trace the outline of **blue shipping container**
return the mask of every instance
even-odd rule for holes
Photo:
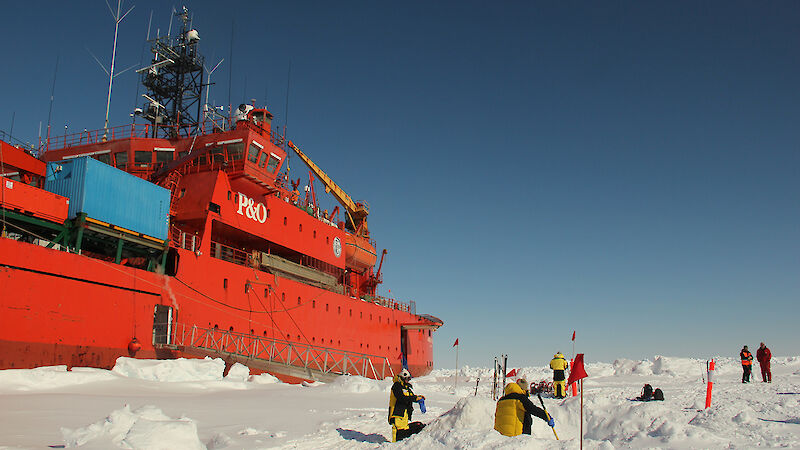
[[[156,238],[166,240],[168,236],[170,201],[170,192],[166,189],[89,157],[82,157],[61,161],[48,163],[45,184],[45,190],[70,198],[68,218],[75,218],[78,213],[85,213],[89,217]]]

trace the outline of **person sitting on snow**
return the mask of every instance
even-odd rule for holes
[[[522,434],[531,434],[532,420],[532,414],[548,423],[549,426],[554,427],[554,420],[542,409],[534,405],[527,396],[528,382],[524,379],[520,379],[515,383],[511,383],[506,386],[504,390],[505,395],[498,400],[496,408],[495,421],[494,429],[506,436],[516,436]]]
[[[413,412],[413,403],[424,400],[424,396],[414,394],[410,383],[411,375],[407,369],[403,369],[399,374],[394,376],[394,383],[391,389],[389,407],[389,413],[388,420],[392,427],[392,442],[396,442],[419,432],[425,427],[425,424],[418,422],[410,422]]]

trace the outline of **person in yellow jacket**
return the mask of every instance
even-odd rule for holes
[[[532,416],[533,415],[547,422],[549,426],[554,427],[554,420],[542,409],[534,405],[527,396],[528,382],[524,379],[520,379],[515,383],[511,383],[506,386],[504,390],[504,396],[498,400],[496,408],[494,429],[506,436],[516,436],[522,434],[531,434]]]
[[[550,363],[550,367],[554,372],[553,378],[554,392],[554,397],[561,399],[566,397],[565,381],[566,377],[565,372],[569,368],[569,364],[562,353],[557,352],[554,356]]]
[[[394,376],[390,395],[388,420],[392,427],[392,442],[396,442],[419,432],[425,427],[425,424],[418,422],[410,422],[413,412],[413,403],[424,399],[424,396],[414,394],[410,381],[411,376],[407,369],[403,369],[399,374]]]

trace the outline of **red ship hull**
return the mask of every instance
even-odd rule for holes
[[[295,341],[308,340],[313,344],[359,353],[382,355],[389,359],[395,372],[400,369],[401,325],[418,322],[418,318],[412,314],[326,291],[265,273],[260,274],[266,286],[277,285],[275,289],[287,298],[284,304],[276,294],[265,300],[262,293],[245,295],[243,286],[254,270],[182,250],[189,262],[175,278],[0,237],[0,291],[2,298],[0,321],[0,368],[29,368],[48,365],[86,366],[112,368],[118,356],[133,356],[127,347],[135,336],[143,346],[134,356],[141,358],[192,356],[176,351],[160,351],[152,343],[154,305],[173,306],[182,322]],[[418,375],[429,373],[432,368],[432,340],[429,329],[409,330],[407,354],[409,369]],[[209,274],[225,274],[230,289],[236,284],[241,294],[229,293],[226,306],[216,304],[198,292],[213,291]],[[244,311],[254,303],[259,304],[263,316],[271,316],[265,311],[273,311],[271,320]],[[291,315],[277,311],[293,307],[297,310]]]

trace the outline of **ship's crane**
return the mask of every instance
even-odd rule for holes
[[[356,236],[369,238],[369,233],[367,225],[367,217],[369,213],[368,206],[363,203],[353,201],[351,197],[342,189],[320,168],[303,152],[291,141],[288,141],[288,146],[293,149],[296,153],[325,186],[326,192],[330,192],[344,208],[350,223],[351,224]]]

